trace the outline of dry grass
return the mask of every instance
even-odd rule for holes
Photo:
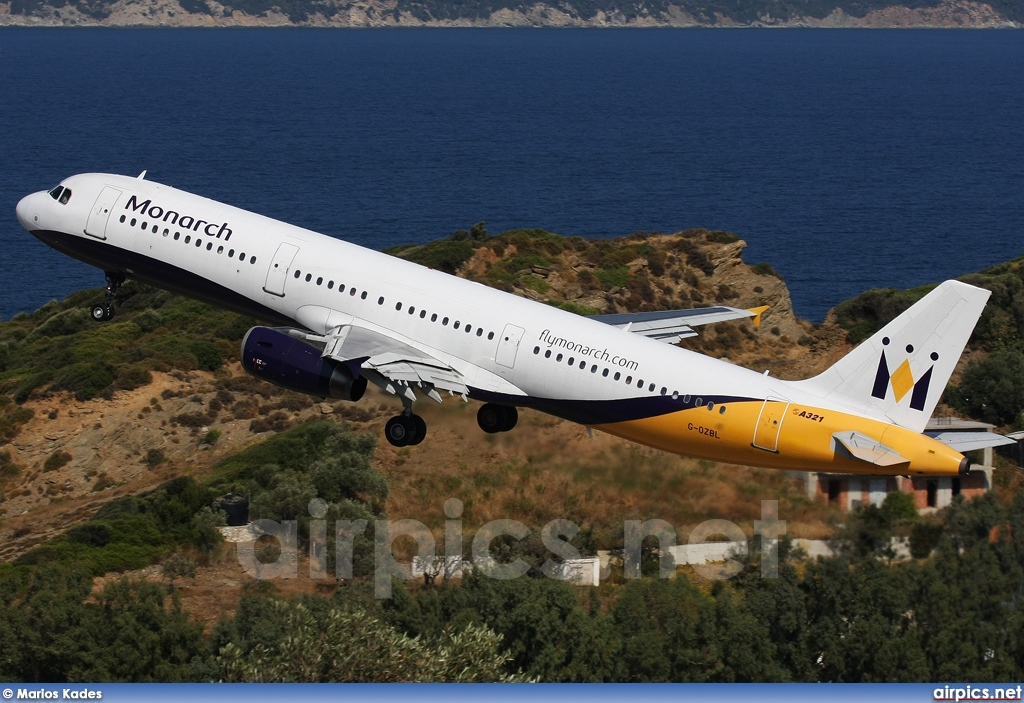
[[[411,518],[426,524],[440,537],[445,519],[442,507],[448,498],[458,498],[464,504],[463,529],[468,535],[487,522],[499,519],[519,520],[535,531],[551,520],[566,518],[585,528],[593,529],[600,548],[615,547],[620,539],[625,519],[662,519],[675,526],[682,542],[696,525],[710,518],[736,521],[749,535],[761,514],[761,500],[779,500],[779,518],[788,522],[790,536],[816,538],[831,534],[832,510],[822,501],[807,500],[800,483],[779,471],[721,464],[671,455],[597,432],[591,438],[585,428],[528,410],[520,411],[520,426],[508,434],[485,435],[475,426],[476,405],[447,402],[442,406],[418,407],[431,431],[421,445],[399,449],[380,443],[376,456],[377,467],[390,478],[391,492],[386,508],[391,519]]]

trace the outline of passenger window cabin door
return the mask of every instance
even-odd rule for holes
[[[88,218],[84,234],[100,239],[106,240],[106,228],[111,213],[122,191],[106,185],[95,202]]]
[[[499,340],[495,358],[496,363],[510,368],[514,367],[518,348],[525,331],[523,328],[511,324],[507,324]]]
[[[299,250],[297,246],[287,243],[281,243],[270,264],[264,289],[265,292],[281,297],[285,297],[285,286],[293,261]]]

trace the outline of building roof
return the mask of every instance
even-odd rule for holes
[[[953,417],[932,417],[927,424],[924,432],[949,432],[986,431],[990,432],[995,429],[995,425],[983,422]]]

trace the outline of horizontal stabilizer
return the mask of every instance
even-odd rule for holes
[[[833,438],[836,443],[836,452],[865,462],[884,467],[889,467],[909,462],[909,460],[890,448],[863,434],[853,431],[833,433]]]
[[[940,433],[925,433],[961,453],[981,449],[1017,443],[1014,439],[990,432],[944,432]]]
[[[766,307],[747,310],[723,306],[706,308],[602,315],[588,318],[634,333],[671,344],[698,334],[692,327],[738,319],[754,317],[757,325]]]

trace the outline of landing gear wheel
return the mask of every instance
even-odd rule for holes
[[[399,447],[407,446],[410,442],[414,429],[411,422],[403,415],[399,415],[391,418],[386,424],[384,432],[386,440],[394,446]]]
[[[502,428],[501,432],[507,432],[513,429],[517,424],[519,415],[516,407],[512,406],[508,406],[506,409],[506,420]]]
[[[101,322],[110,319],[108,315],[112,316],[112,310],[105,306],[101,305],[98,305],[91,308],[91,316],[94,321]]]
[[[426,434],[426,424],[421,417],[414,415],[399,415],[390,419],[385,426],[384,434],[389,443],[397,447],[409,446],[419,444],[424,438]]]
[[[425,422],[419,415],[412,415],[411,419],[415,427],[414,438],[408,443],[411,445],[417,445],[421,443],[425,437],[427,432],[427,427]]]
[[[518,413],[515,407],[491,403],[487,403],[479,409],[477,418],[479,427],[487,433],[496,433],[511,430],[518,422]]]
[[[114,315],[113,304],[118,290],[125,280],[125,275],[117,272],[106,272],[106,277],[107,285],[105,293],[105,301],[103,305],[94,306],[91,310],[91,316],[96,322],[110,320]]]

